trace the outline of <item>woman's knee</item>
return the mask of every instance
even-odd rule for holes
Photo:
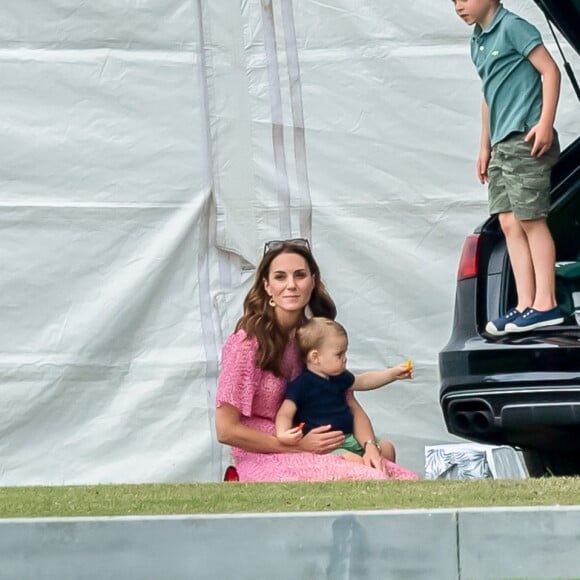
[[[396,460],[396,450],[392,442],[385,440],[381,440],[379,443],[381,450],[382,456],[390,461],[395,462]]]

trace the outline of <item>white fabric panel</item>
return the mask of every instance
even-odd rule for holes
[[[469,29],[455,16],[451,3],[422,0],[412,3],[370,1],[246,0],[240,3],[172,0],[106,1],[94,6],[66,0],[22,1],[0,7],[0,116],[4,121],[0,139],[0,392],[5,408],[0,420],[0,485],[217,480],[229,455],[213,436],[213,403],[221,344],[236,322],[265,239],[308,235],[350,337],[350,365],[356,371],[413,358],[417,378],[361,397],[380,434],[396,441],[401,463],[422,472],[425,446],[449,441],[438,406],[437,353],[449,337],[457,261],[463,239],[486,215],[486,192],[475,181],[473,168],[478,144],[480,86],[468,55]],[[565,77],[557,124],[564,145],[580,132],[575,99]],[[538,9],[527,0],[505,2],[540,27],[555,57],[559,61]],[[578,57],[564,45],[574,68],[579,71]]]
[[[0,22],[1,116],[5,123],[0,138],[0,234],[1,292],[0,372],[4,414],[0,420],[1,480],[2,485],[191,480],[210,465],[211,434],[206,386],[209,362],[201,324],[199,248],[208,243],[199,234],[207,230],[209,185],[205,112],[201,103],[198,32],[191,5],[184,2],[152,2],[138,8],[133,2],[109,2],[95,7],[74,2],[22,3],[2,7]]]

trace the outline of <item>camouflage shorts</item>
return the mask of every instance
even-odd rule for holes
[[[515,133],[493,146],[491,159],[488,170],[489,180],[489,210],[491,215],[500,213],[513,212],[516,218],[520,220],[529,220],[547,217],[550,207],[550,189],[551,169],[558,158],[560,150],[557,133],[554,131],[554,141],[550,149],[540,157],[532,157],[530,153],[533,144],[524,141],[525,133]]]

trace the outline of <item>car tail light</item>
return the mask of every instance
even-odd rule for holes
[[[457,276],[458,281],[477,276],[478,268],[479,245],[480,235],[478,234],[470,234],[465,240],[460,258]]]

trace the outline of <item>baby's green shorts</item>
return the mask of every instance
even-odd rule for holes
[[[346,435],[343,445],[332,452],[336,454],[343,454],[346,452],[351,452],[361,456],[364,454],[363,448],[352,434]]]

